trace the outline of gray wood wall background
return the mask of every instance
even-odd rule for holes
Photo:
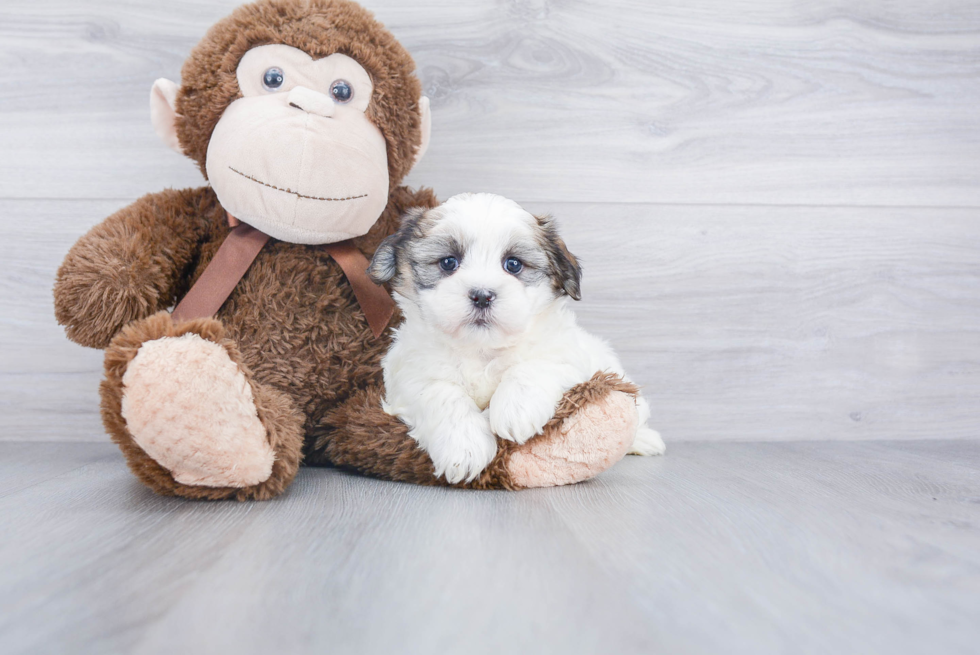
[[[973,0],[649,1],[504,0],[364,0],[413,54],[434,110],[434,144],[408,183],[433,187],[443,198],[461,191],[493,190],[560,218],[570,247],[586,262],[582,323],[611,340],[650,399],[657,424],[668,440],[746,440],[976,438],[980,427],[980,4]],[[203,183],[193,164],[159,145],[149,124],[148,89],[156,77],[178,79],[181,62],[206,29],[236,6],[236,0],[2,0],[0,18],[0,440],[104,440],[97,409],[102,354],[69,343],[52,318],[52,275],[69,246],[91,226],[144,193]]]

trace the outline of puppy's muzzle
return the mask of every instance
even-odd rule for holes
[[[489,290],[483,289],[474,289],[469,292],[469,298],[475,307],[482,309],[488,309],[495,298],[495,293]]]

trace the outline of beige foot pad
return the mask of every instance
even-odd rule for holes
[[[128,367],[123,379],[122,415],[134,440],[151,458],[170,471],[176,481],[183,484],[216,487],[248,487],[262,482],[270,477],[275,454],[268,442],[265,428],[258,418],[251,388],[244,375],[222,346],[192,333],[178,337],[166,337],[144,343]]]
[[[624,457],[633,442],[637,427],[638,415],[633,397],[622,392],[611,392],[600,401],[588,405],[564,421],[561,430],[535,437],[511,454],[508,467],[513,482],[522,487],[543,487],[576,483],[590,478],[607,469]]]

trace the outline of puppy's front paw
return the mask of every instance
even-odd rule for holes
[[[540,388],[514,383],[503,382],[497,389],[491,399],[488,411],[491,430],[499,437],[522,444],[532,437],[540,433],[545,425],[553,416],[561,396]]]
[[[481,414],[476,420],[445,428],[446,432],[431,440],[426,449],[434,463],[436,477],[444,476],[449,483],[454,484],[464,481],[469,482],[476,478],[492,461],[497,452],[497,443]]]
[[[651,456],[664,454],[666,447],[659,433],[644,425],[638,428],[632,445],[628,454],[635,455]]]

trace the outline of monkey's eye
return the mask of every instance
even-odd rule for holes
[[[439,261],[439,265],[440,269],[447,273],[451,273],[456,271],[459,267],[459,262],[457,258],[452,256],[443,258]]]
[[[263,78],[263,85],[265,89],[271,92],[276,91],[281,88],[284,82],[284,73],[279,67],[272,67],[265,71]]]
[[[507,272],[516,275],[520,273],[524,269],[524,264],[518,259],[514,257],[508,257],[504,262],[504,267]]]
[[[333,82],[330,88],[330,96],[337,102],[343,104],[349,102],[353,96],[353,87],[346,81],[341,79]]]

